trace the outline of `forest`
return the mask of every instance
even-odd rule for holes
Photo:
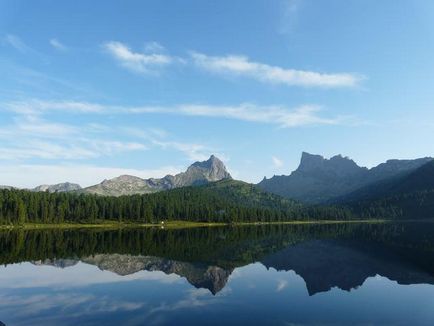
[[[349,209],[334,207],[305,207],[294,201],[284,199],[278,196],[261,191],[255,186],[231,180],[198,187],[186,187],[158,193],[115,197],[103,196],[81,193],[65,193],[34,192],[23,190],[0,190],[0,223],[16,225],[28,223],[58,224],[65,223],[84,223],[119,222],[152,223],[163,221],[221,222],[225,223],[287,221],[296,220],[339,220],[355,218]]]

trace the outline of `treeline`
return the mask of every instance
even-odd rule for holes
[[[115,197],[102,196],[87,194],[35,192],[20,190],[0,190],[0,224],[48,223],[98,223],[106,221],[149,223],[153,223],[161,221],[182,220],[200,222],[261,222],[299,220],[349,219],[354,218],[350,210],[337,207],[316,207],[304,208],[298,204],[264,192],[251,185],[240,183],[229,182],[210,186],[180,188],[169,191],[150,194]]]
[[[380,216],[391,219],[429,219],[434,218],[434,190],[414,191],[416,192],[394,194],[381,198],[374,198],[370,200],[365,200],[349,204],[349,208],[352,210],[354,215],[358,215],[362,218],[375,218]]]

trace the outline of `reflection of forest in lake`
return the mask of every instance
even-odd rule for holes
[[[206,288],[214,294],[222,290],[235,268],[258,262],[269,268],[287,271],[293,270],[303,278],[310,295],[337,287],[347,290],[360,286],[369,277],[380,275],[403,284],[434,284],[434,223],[389,223],[385,224],[351,223],[336,224],[265,225],[259,226],[197,228],[164,230],[155,228],[103,230],[99,229],[65,230],[10,230],[0,232],[0,264],[7,264],[30,261],[38,265],[51,265],[62,268],[73,266],[80,261],[120,275],[127,275],[141,271],[161,271],[167,274],[173,273],[186,278],[190,284],[198,288]]]

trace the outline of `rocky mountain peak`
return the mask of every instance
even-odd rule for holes
[[[320,155],[314,155],[303,151],[302,155],[299,167],[298,166],[297,172],[306,173],[316,172],[333,173],[337,175],[345,176],[359,173],[367,169],[359,166],[352,160],[339,154],[327,159]]]
[[[311,154],[306,152],[302,152],[301,161],[300,159],[300,164],[297,170],[304,171],[306,171],[321,167],[323,165],[325,160],[323,156]]]
[[[186,174],[195,174],[199,173],[203,175],[204,178],[208,181],[218,181],[224,179],[230,179],[231,177],[224,164],[220,159],[213,155],[211,155],[209,159],[205,161],[193,163],[187,170]]]

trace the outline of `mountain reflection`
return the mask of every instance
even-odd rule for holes
[[[204,288],[209,290],[212,294],[216,294],[223,289],[227,282],[229,277],[233,270],[226,270],[217,266],[208,266],[198,263],[191,263],[150,256],[135,256],[115,254],[98,254],[93,256],[81,258],[80,260],[60,259],[39,261],[33,262],[36,265],[49,265],[61,268],[67,268],[75,265],[80,261],[84,263],[97,266],[99,269],[109,271],[121,276],[130,275],[142,271],[160,271],[166,274],[175,274],[184,278],[192,285],[197,288]]]
[[[37,265],[50,265],[61,268],[69,268],[80,262],[123,276],[143,271],[160,271],[166,274],[175,274],[184,278],[194,287],[208,289],[213,295],[224,289],[234,269],[260,261],[267,269],[272,268],[279,271],[293,271],[304,279],[309,296],[336,287],[348,291],[362,285],[367,278],[379,275],[402,284],[434,284],[434,225],[430,223],[352,224],[296,225],[279,225],[209,228],[173,230],[146,229],[94,230],[61,230],[41,231],[12,230],[0,232],[0,246],[5,249],[0,254],[0,263],[5,264],[30,261]]]

